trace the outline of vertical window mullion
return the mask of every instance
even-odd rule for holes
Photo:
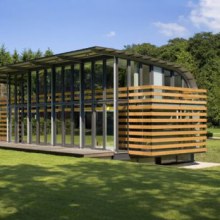
[[[64,147],[65,143],[65,125],[66,127],[65,122],[65,82],[64,84],[65,80],[64,82],[65,78],[64,80],[65,76],[65,68],[66,67],[62,66],[61,71],[61,85],[62,89],[61,94],[62,97],[61,98],[62,102],[61,107],[61,120],[62,136],[62,143],[61,143]]]
[[[107,76],[106,69],[106,59],[104,59],[103,62],[103,86],[102,84],[103,90],[103,101],[104,99],[103,108],[103,119],[102,117],[103,123],[103,149],[106,149],[107,135],[107,119],[106,104],[107,106],[106,101],[106,90],[107,84],[106,80]]]
[[[44,72],[44,78],[43,76],[44,80],[44,143],[46,146],[47,142],[47,119],[48,121],[47,116],[47,69],[45,69]]]
[[[39,72],[37,69],[36,74],[36,144],[39,144],[40,142],[40,124],[39,109]]]
[[[96,146],[96,113],[95,98],[95,85],[94,80],[95,82],[94,77],[95,77],[94,74],[95,74],[94,71],[94,60],[91,65],[91,75],[92,73],[91,77],[92,93],[92,116],[91,121],[92,119],[92,148],[95,148]]]
[[[18,109],[17,104],[17,76],[15,73],[15,75],[14,79],[15,77],[14,84],[15,82],[14,91],[14,117],[15,119],[14,126],[15,130],[14,128],[15,135],[14,133],[15,137],[15,141],[17,144],[18,140],[18,111],[17,107]]]
[[[55,109],[56,111],[55,107],[56,109],[55,100],[55,91],[56,93],[55,89],[56,77],[56,72],[55,67],[52,68],[51,79],[51,144],[52,146],[56,145],[56,114]]]
[[[74,99],[74,65],[71,65],[71,80],[70,78],[71,82],[70,84],[71,96],[71,138],[70,136],[71,140],[71,144],[73,147],[74,143],[74,126],[75,128],[74,121],[74,103],[73,105]]]

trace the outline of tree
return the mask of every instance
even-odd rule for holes
[[[51,56],[53,55],[53,51],[48,47],[44,54],[45,57],[50,56]]]
[[[15,49],[12,55],[12,62],[14,63],[18,63],[20,60],[20,55],[18,53],[16,49]]]
[[[133,53],[137,53],[142,55],[146,55],[156,57],[158,56],[158,51],[156,46],[149,43],[145,43],[141,44],[136,44],[128,45],[124,46],[125,50]]]
[[[34,57],[35,59],[40,58],[44,55],[43,54],[40,50],[39,48],[34,54]]]
[[[33,59],[34,59],[35,56],[33,51],[30,49],[26,50],[28,49],[24,49],[21,55],[21,60],[25,62],[26,61]]]
[[[3,45],[5,44],[1,45],[0,50],[0,64],[1,66],[6,65],[12,63],[12,59],[10,54],[6,49],[5,45]]]

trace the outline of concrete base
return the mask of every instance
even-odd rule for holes
[[[130,161],[131,159],[129,154],[127,153],[129,152],[116,152],[114,155],[113,159],[115,160],[119,160]]]
[[[194,162],[194,154],[184,154],[180,155],[172,155],[157,157],[147,157],[133,156],[131,157],[131,161],[143,163],[148,163],[161,165],[170,164],[185,163]]]

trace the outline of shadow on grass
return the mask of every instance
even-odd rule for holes
[[[32,220],[39,219],[97,219],[128,219],[216,219],[220,214],[220,201],[219,197],[220,193],[219,184],[220,186],[219,172],[215,170],[192,171],[158,166],[149,166],[145,164],[133,164],[131,163],[85,159],[72,159],[77,161],[70,164],[58,164],[55,166],[48,166],[20,164],[13,166],[0,166],[0,219]]]

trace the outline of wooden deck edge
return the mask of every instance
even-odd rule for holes
[[[83,149],[80,153],[79,151],[81,150],[77,148],[77,152],[74,152],[62,151],[62,149],[56,149],[58,148],[52,149],[50,148],[46,149],[47,146],[46,145],[44,149],[40,148],[42,146],[39,146],[39,148],[31,146],[12,146],[2,145],[0,142],[0,149],[11,150],[21,151],[26,152],[39,153],[55,155],[66,156],[70,156],[84,158],[82,157],[89,158],[110,158],[114,156],[114,152],[112,151],[95,152],[97,151],[95,149],[94,152],[87,153],[83,152]],[[91,148],[90,150],[92,150]]]

